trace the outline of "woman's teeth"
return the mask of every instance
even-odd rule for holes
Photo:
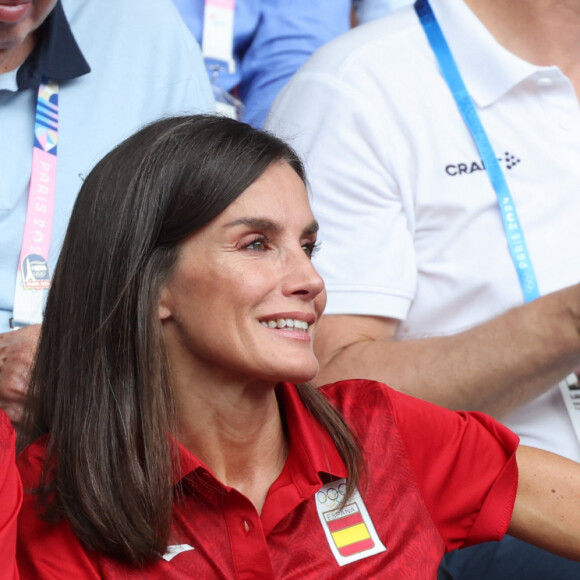
[[[274,320],[262,321],[261,324],[266,327],[273,328],[286,328],[295,330],[300,331],[307,331],[309,326],[307,322],[300,320],[288,318],[281,318]]]

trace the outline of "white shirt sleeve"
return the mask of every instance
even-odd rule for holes
[[[327,313],[374,315],[404,319],[414,295],[416,282],[415,252],[413,245],[413,203],[404,200],[392,173],[393,164],[397,163],[390,150],[395,149],[393,124],[383,114],[385,103],[381,93],[364,72],[355,70],[347,74],[311,72],[307,69],[297,74],[276,101],[266,126],[286,139],[296,148],[305,162],[312,196],[314,213],[321,226],[319,238],[322,247],[313,262],[325,280],[328,293]]]

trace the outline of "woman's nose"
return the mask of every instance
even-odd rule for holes
[[[299,256],[288,265],[289,271],[286,280],[286,294],[299,295],[312,299],[321,293],[324,289],[324,281],[316,270],[309,257],[301,250]]]

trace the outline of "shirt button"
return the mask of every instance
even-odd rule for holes
[[[562,130],[566,131],[570,131],[572,128],[572,122],[570,119],[566,118],[561,118],[559,124]]]
[[[552,81],[550,78],[546,77],[540,77],[537,81],[538,86],[543,87],[548,87],[552,85]]]
[[[244,519],[243,522],[243,526],[246,532],[249,533],[251,529],[251,522],[250,522],[246,519]]]

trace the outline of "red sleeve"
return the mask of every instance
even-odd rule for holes
[[[510,523],[517,490],[517,467],[515,454],[519,441],[518,437],[508,429],[487,415],[477,412],[454,412],[389,389],[388,391],[396,423],[404,443],[410,463],[426,505],[449,550],[503,537]]]
[[[16,566],[16,540],[18,512],[22,501],[22,488],[15,461],[15,434],[8,418],[0,409],[0,580],[11,580],[19,578]]]
[[[21,579],[48,580],[97,579],[101,578],[95,558],[88,554],[74,534],[68,522],[63,520],[57,525],[50,524],[39,518],[35,497],[31,492],[38,484],[45,452],[43,441],[39,440],[25,449],[18,457],[17,462],[25,492],[18,522],[17,558]]]

